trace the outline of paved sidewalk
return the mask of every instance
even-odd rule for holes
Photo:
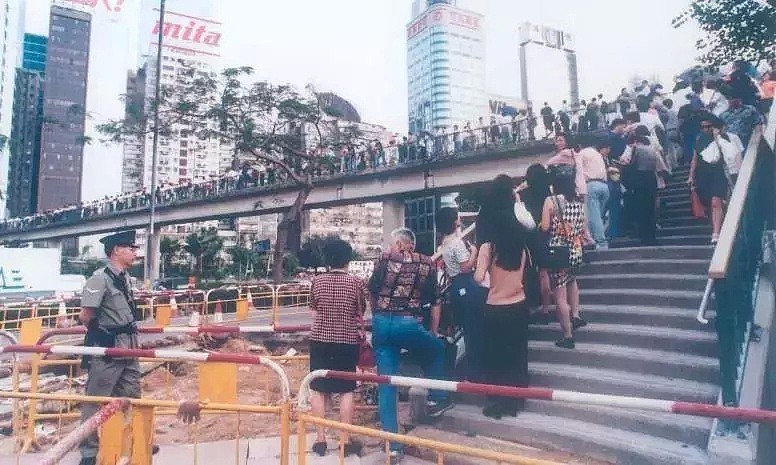
[[[154,456],[153,465],[192,465],[196,463],[207,465],[211,464],[228,465],[280,465],[280,444],[278,436],[270,438],[241,439],[238,452],[236,441],[220,441],[196,444],[197,459],[195,463],[195,444],[179,445],[162,445],[158,454]],[[331,449],[326,457],[321,457],[316,454],[307,453],[307,465],[339,465],[339,452],[335,449],[337,445],[334,441],[330,441],[329,445]],[[385,463],[385,455],[381,450],[362,457],[351,456],[345,459],[344,465],[379,465]],[[17,457],[6,455],[0,457],[0,465],[38,465],[43,454],[35,453]],[[294,434],[290,439],[290,465],[297,465],[297,438]],[[80,458],[77,452],[68,454],[59,465],[78,465]],[[408,456],[403,459],[402,465],[425,465],[431,463]],[[314,440],[314,432],[308,435],[308,452]]]

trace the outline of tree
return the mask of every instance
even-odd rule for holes
[[[223,240],[218,236],[216,228],[211,227],[207,229],[203,229],[197,232],[189,234],[186,238],[182,248],[194,259],[193,270],[201,277],[205,277],[206,273],[213,264],[213,260],[223,247]]]
[[[672,25],[677,28],[686,24],[691,20],[697,21],[705,36],[695,44],[701,53],[700,61],[709,66],[719,66],[735,60],[744,60],[758,63],[764,60],[774,59],[776,55],[776,10],[772,0],[768,2],[756,0],[693,0],[688,8],[673,20]]]
[[[160,241],[160,247],[159,251],[162,259],[162,275],[164,276],[166,271],[171,267],[172,259],[182,250],[182,245],[179,241],[168,236],[163,236]]]
[[[249,276],[248,270],[250,267],[253,271],[252,276],[260,276],[266,265],[260,254],[250,248],[239,246],[235,246],[226,251],[230,255],[232,263],[232,272],[240,279],[247,279]]]
[[[217,74],[184,67],[175,87],[163,87],[161,101],[146,105],[146,111],[158,104],[160,115],[159,133],[167,134],[182,127],[190,127],[192,134],[202,140],[218,140],[232,148],[236,157],[251,159],[281,174],[279,178],[298,187],[297,196],[293,204],[285,213],[279,223],[273,258],[273,280],[282,282],[283,258],[288,243],[289,231],[299,229],[302,210],[313,187],[312,174],[326,169],[325,158],[308,153],[304,135],[312,134],[318,148],[323,149],[328,140],[327,127],[330,123],[322,103],[313,88],[308,86],[302,94],[290,85],[275,85],[265,81],[252,81],[253,69],[249,67],[229,68]],[[133,116],[99,125],[98,130],[112,140],[120,142],[130,138],[143,137],[153,129],[144,115],[136,111]],[[134,106],[130,99],[125,98],[129,107]],[[339,140],[339,147],[347,142]],[[256,210],[262,206],[257,201]]]

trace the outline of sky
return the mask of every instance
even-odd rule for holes
[[[223,66],[249,65],[255,68],[257,77],[275,82],[287,82],[301,87],[312,83],[319,91],[333,91],[350,101],[359,111],[364,121],[383,125],[393,131],[406,132],[407,126],[406,50],[405,27],[411,19],[412,0],[211,0],[216,2],[218,19],[223,22],[222,61]],[[634,76],[659,76],[664,83],[670,83],[674,75],[693,64],[698,30],[693,24],[674,30],[670,22],[690,0],[651,0],[647,2],[631,0],[459,0],[458,5],[484,14],[487,46],[487,92],[498,95],[519,96],[518,27],[524,21],[564,30],[575,36],[582,99],[599,94],[614,95]],[[120,190],[120,164],[113,155],[101,159],[99,164],[86,160],[90,170],[100,170],[88,197]],[[49,0],[27,0],[27,32],[47,33]],[[566,73],[565,69],[555,69],[557,62],[549,58],[546,62],[531,63],[532,70],[542,73]],[[99,79],[104,70],[94,66],[90,71],[90,79]],[[131,4],[140,0],[124,0],[124,11],[133,15]],[[112,47],[107,43],[99,43],[97,47]],[[109,75],[117,76],[114,68]]]

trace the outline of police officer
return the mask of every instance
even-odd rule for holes
[[[138,247],[135,243],[135,231],[124,231],[104,237],[100,240],[104,245],[104,249],[109,261],[107,266],[96,271],[86,283],[82,295],[80,319],[87,328],[85,345],[103,347],[138,348],[136,321],[128,270],[135,260]],[[84,365],[88,365],[88,375],[85,395],[137,398],[141,395],[139,362],[134,359],[96,357],[92,359],[84,358]],[[81,443],[80,447],[82,458],[80,465],[96,465],[99,440],[96,432]],[[99,408],[97,404],[88,403],[81,406],[81,420],[84,421],[94,415]]]

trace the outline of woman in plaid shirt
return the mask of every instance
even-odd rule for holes
[[[328,243],[324,248],[325,259],[330,268],[329,272],[315,277],[311,289],[310,306],[314,319],[310,340],[310,371],[321,369],[355,372],[359,356],[360,344],[359,328],[361,319],[366,307],[367,290],[363,280],[347,273],[347,268],[353,253],[351,246],[343,240],[336,240]],[[353,392],[356,387],[356,382],[336,379],[318,379],[311,382],[312,394],[311,400],[313,414],[320,417],[325,417],[326,403],[327,397],[334,393],[340,393],[340,418],[343,423],[352,424],[354,408]],[[321,456],[326,455],[327,447],[323,426],[317,426],[317,437],[312,450]],[[361,444],[348,440],[348,434],[343,432],[346,443],[344,447],[345,455],[358,454],[361,449]]]

